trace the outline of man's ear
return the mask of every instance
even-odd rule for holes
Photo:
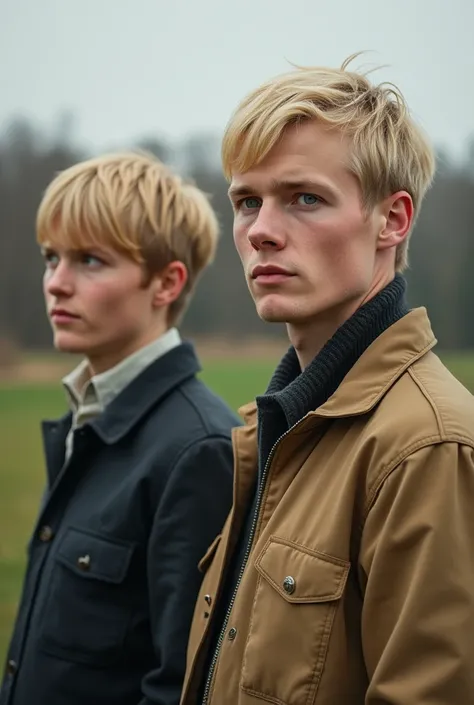
[[[384,217],[384,225],[378,237],[378,249],[386,249],[396,247],[402,243],[409,233],[413,220],[414,211],[412,197],[405,191],[399,191],[385,199],[382,204],[382,210]]]
[[[157,308],[161,308],[169,306],[180,297],[188,279],[188,272],[185,264],[180,261],[173,261],[166,266],[163,270],[154,276],[152,281],[153,293],[153,305]]]

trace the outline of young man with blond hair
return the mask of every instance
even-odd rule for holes
[[[57,350],[83,355],[84,361],[63,380],[71,411],[58,421],[44,423],[43,430],[48,483],[28,551],[29,561],[0,696],[0,705],[176,705],[180,698],[189,628],[202,575],[197,569],[198,561],[220,531],[231,504],[233,464],[230,433],[239,420],[197,377],[199,364],[191,343],[182,342],[176,326],[190,299],[198,277],[214,256],[218,233],[217,219],[205,195],[152,157],[132,153],[106,156],[81,163],[61,173],[47,189],[37,215],[37,232],[45,263],[44,294]]]
[[[219,541],[203,563],[205,574],[192,625],[182,705],[258,705],[465,705],[474,701],[474,398],[447,370],[432,350],[436,342],[424,307],[409,311],[404,299],[408,237],[434,173],[434,156],[428,141],[410,117],[402,95],[393,86],[371,84],[364,74],[350,70],[347,61],[340,70],[305,67],[266,82],[241,102],[230,121],[223,142],[223,162],[234,212],[234,239],[260,318],[286,323],[291,346],[274,373],[266,394],[241,410],[247,424],[234,434],[235,471],[234,505]]]

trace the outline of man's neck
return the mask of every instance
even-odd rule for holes
[[[107,372],[115,367],[157,340],[167,333],[169,329],[164,326],[156,326],[148,331],[140,338],[129,342],[121,347],[116,345],[112,350],[99,351],[97,354],[92,354],[87,356],[90,374],[90,377]]]
[[[302,371],[306,368],[338,330],[358,309],[373,298],[393,280],[394,272],[375,278],[369,290],[359,296],[349,300],[340,305],[317,314],[311,321],[300,324],[287,324],[288,337],[296,352]]]
[[[160,357],[166,354],[181,343],[180,335],[176,328],[172,328],[148,344],[139,348],[129,356],[121,359],[119,363],[96,375],[86,359],[68,375],[62,379],[72,406],[76,409],[81,406],[92,403],[98,407],[97,414],[102,410],[146,368]]]

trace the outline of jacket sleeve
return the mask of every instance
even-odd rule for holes
[[[230,438],[215,437],[198,442],[184,452],[171,474],[156,514],[148,550],[148,576],[151,626],[157,666],[144,677],[142,684],[143,698],[139,705],[178,705],[185,673],[187,644],[194,608],[202,578],[196,566],[216,536],[220,533],[232,503],[233,473],[233,456]]]
[[[466,705],[474,700],[474,449],[451,441],[418,449],[400,463],[384,481],[369,512],[363,532],[360,558],[365,585],[362,621],[362,643],[369,682],[365,705]]]

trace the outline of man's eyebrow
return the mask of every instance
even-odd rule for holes
[[[306,179],[292,179],[276,180],[272,181],[272,190],[288,190],[292,189],[296,190],[301,189],[313,189],[317,190],[323,188],[328,188],[330,187],[321,182],[316,181],[312,179]]]
[[[253,191],[251,187],[245,184],[238,186],[230,186],[228,190],[228,195],[231,199],[242,196],[247,195]]]
[[[322,191],[335,197],[338,191],[328,183],[324,181],[315,180],[314,178],[302,178],[274,179],[270,182],[270,191],[275,193],[283,191],[313,191],[318,192]],[[247,184],[230,186],[228,190],[228,196],[232,201],[240,197],[247,196],[257,192],[259,190]]]

